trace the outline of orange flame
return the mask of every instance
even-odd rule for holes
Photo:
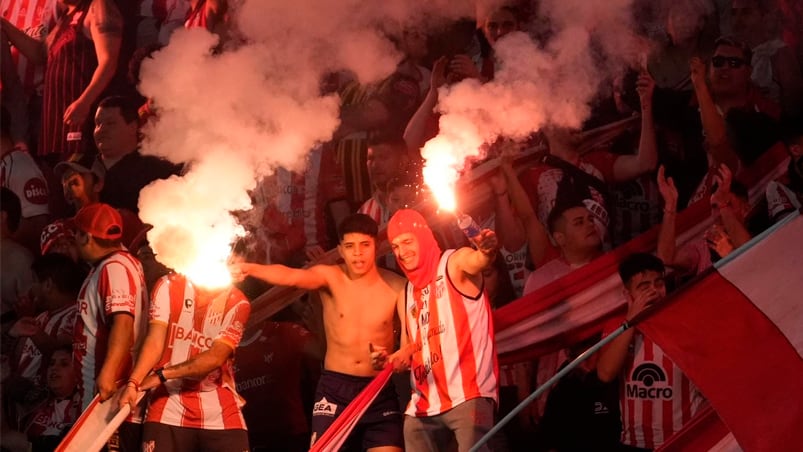
[[[429,186],[441,209],[453,212],[456,208],[455,186],[459,178],[459,173],[463,166],[464,159],[454,151],[454,145],[444,138],[439,136],[427,142],[422,150],[422,156],[425,160],[423,171],[424,182]]]

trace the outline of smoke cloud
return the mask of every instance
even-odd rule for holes
[[[233,13],[233,22],[238,30],[235,45],[216,55],[211,51],[217,44],[217,37],[201,29],[176,30],[168,46],[142,64],[140,91],[155,102],[159,118],[144,129],[143,153],[190,164],[186,176],[153,183],[140,193],[140,217],[155,227],[147,234],[160,262],[193,278],[190,268],[200,260],[216,267],[203,273],[225,272],[223,266],[233,239],[245,232],[230,218],[231,211],[251,208],[248,190],[255,188],[256,181],[279,166],[292,170],[302,169],[306,153],[316,144],[330,139],[339,122],[337,95],[320,95],[321,77],[335,71],[349,71],[362,83],[378,81],[391,73],[401,57],[385,34],[435,18],[454,18],[474,13],[470,2],[450,0],[364,2],[360,0],[245,0]]]
[[[602,84],[627,65],[642,64],[647,48],[630,33],[631,0],[615,0],[607,2],[590,2],[582,0],[544,0],[539,11],[539,20],[551,24],[550,37],[545,44],[536,43],[526,32],[514,32],[503,37],[496,43],[495,52],[498,63],[493,81],[483,84],[475,80],[465,80],[455,85],[441,88],[438,108],[441,113],[439,135],[424,146],[421,153],[430,167],[446,160],[442,154],[449,153],[451,179],[456,180],[466,161],[482,157],[483,145],[502,137],[520,140],[548,125],[578,129],[590,113],[590,106]],[[445,168],[437,167],[427,170],[443,180]]]

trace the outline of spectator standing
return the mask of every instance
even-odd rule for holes
[[[76,230],[76,239],[81,257],[92,267],[80,290],[78,298],[78,316],[75,329],[74,357],[80,378],[78,386],[82,402],[82,409],[86,409],[97,393],[102,401],[109,399],[118,388],[117,381],[129,373],[134,354],[145,332],[145,313],[148,308],[142,265],[122,244],[123,222],[119,212],[107,204],[95,203],[84,207],[73,218]],[[136,417],[132,416],[119,428],[121,447],[125,450],[140,450],[139,425],[134,423]]]
[[[46,180],[39,167],[26,149],[15,145],[11,137],[9,119],[4,109],[0,118],[0,155],[2,159],[0,163],[0,186],[11,189],[21,201],[21,219],[15,237],[19,242],[35,252],[38,239],[43,227],[48,224],[50,216],[49,204],[50,200],[50,194]]]
[[[734,35],[752,49],[752,57],[750,62],[752,82],[760,89],[763,95],[779,104],[784,115],[797,118],[801,113],[803,102],[803,77],[794,50],[781,39],[781,13],[771,0],[733,0],[731,10]]]
[[[391,179],[404,173],[408,159],[406,143],[400,139],[396,140],[378,139],[369,143],[367,154],[367,169],[373,190],[371,197],[361,206],[358,212],[369,216],[380,225],[386,224],[390,216],[388,205],[388,184]]]
[[[602,382],[612,382],[620,377],[623,384],[620,399],[623,426],[622,443],[633,451],[654,449],[683,427],[706,402],[695,386],[663,351],[660,347],[635,328],[629,328],[601,350],[597,367],[597,375]],[[619,272],[626,290],[628,301],[628,310],[625,318],[614,319],[603,328],[603,335],[609,334],[621,325],[623,320],[631,320],[648,306],[662,301],[666,296],[666,287],[664,281],[664,266],[660,259],[652,255],[636,253],[627,258],[619,265]]]
[[[29,36],[3,19],[3,29],[14,46],[31,61],[40,65],[46,65],[43,96],[42,132],[38,153],[39,157],[46,159],[51,166],[74,153],[95,149],[91,140],[92,123],[90,117],[96,103],[111,81],[117,69],[123,29],[123,18],[113,0],[66,0],[67,13],[59,19],[44,43]]]
[[[21,205],[18,197],[9,189],[2,187],[2,199],[0,203],[1,212],[0,217],[0,258],[3,264],[3,270],[0,274],[0,301],[2,320],[3,325],[17,318],[18,314],[31,315],[28,294],[33,280],[30,268],[34,258],[30,251],[14,239],[14,233],[18,229],[21,217]]]
[[[113,96],[103,99],[99,104],[95,117],[94,139],[106,170],[105,182],[100,192],[100,200],[117,208],[125,209],[135,213],[139,212],[138,203],[140,190],[157,179],[165,179],[180,172],[180,166],[154,156],[143,156],[139,150],[139,135],[138,106],[133,99],[120,96]]]
[[[322,301],[326,340],[326,352],[323,369],[315,395],[315,407],[312,414],[313,445],[358,393],[370,383],[377,372],[370,360],[370,349],[390,349],[394,344],[393,327],[397,296],[403,287],[403,280],[393,272],[377,268],[375,255],[377,224],[365,214],[354,214],[341,221],[338,235],[340,240],[338,250],[345,263],[338,265],[316,265],[306,269],[294,269],[280,265],[236,264],[243,277],[250,276],[274,284],[293,286],[309,290],[318,290]],[[400,451],[404,444],[397,394],[392,385],[386,385],[346,440],[346,447],[355,447],[361,450],[379,448],[386,450]]]
[[[244,402],[237,393],[233,367],[233,355],[242,337],[250,312],[250,305],[246,297],[236,288],[231,286],[218,289],[205,289],[181,275],[173,273],[160,278],[154,289],[150,308],[148,332],[118,403],[134,405],[138,391],[151,390],[143,433],[142,450],[163,451],[185,450],[226,451],[249,451],[248,435],[241,409]]]
[[[635,155],[616,155],[607,151],[595,151],[582,156],[577,147],[577,136],[570,129],[550,127],[543,131],[549,147],[549,154],[520,177],[521,182],[530,198],[534,210],[539,220],[545,225],[551,211],[561,197],[572,199],[582,199],[593,215],[600,235],[607,246],[611,243],[608,229],[610,225],[610,211],[614,208],[609,201],[607,184],[631,180],[655,169],[657,162],[657,154],[652,106],[652,97],[655,83],[647,73],[639,75],[638,91],[641,102],[641,133],[638,150]]]
[[[44,67],[28,59],[16,46],[10,46],[9,55],[4,54],[3,58],[11,56],[11,61],[4,60],[1,70],[3,74],[3,101],[13,116],[13,135],[16,145],[23,139],[32,153],[36,152],[41,125],[42,101],[44,74]],[[0,4],[1,15],[11,24],[35,40],[43,43],[57,22],[58,0],[3,0]],[[8,36],[2,36],[3,46],[9,45]],[[17,72],[16,80],[12,80],[11,72]],[[5,97],[7,86],[11,99]],[[23,104],[14,108],[15,102]]]
[[[399,296],[397,309],[402,320],[401,349],[389,356],[387,350],[378,350],[370,356],[375,366],[382,366],[387,361],[402,369],[409,367],[411,371],[410,383],[413,391],[412,398],[405,413],[404,435],[406,451],[435,451],[444,449],[443,434],[454,433],[460,452],[468,451],[493,425],[495,409],[498,403],[498,388],[499,372],[494,343],[490,304],[483,287],[482,271],[492,265],[497,251],[496,235],[490,230],[482,230],[475,240],[477,250],[466,247],[442,253],[424,217],[416,211],[405,209],[396,212],[388,224],[388,237],[399,264],[409,279],[405,289]]]

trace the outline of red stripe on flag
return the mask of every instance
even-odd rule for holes
[[[803,373],[803,360],[781,331],[734,286],[718,273],[713,272],[671,301],[641,326],[642,330],[656,341],[698,387],[711,403],[744,450],[750,452],[788,450],[789,444],[803,444]],[[767,284],[772,284],[772,279],[790,276],[765,269],[767,273]]]
[[[359,419],[365,412],[385,385],[390,379],[392,372],[392,366],[387,365],[385,369],[378,374],[355,398],[343,411],[340,415],[311,447],[309,452],[317,452],[338,450],[353,429]]]

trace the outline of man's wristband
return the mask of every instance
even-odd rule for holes
[[[134,387],[137,392],[140,392],[140,385],[135,379],[131,378],[130,377],[127,381],[127,385],[130,385]]]
[[[159,367],[161,368],[154,369],[154,372],[157,376],[162,384],[166,383],[167,380],[163,373],[164,367]]]

